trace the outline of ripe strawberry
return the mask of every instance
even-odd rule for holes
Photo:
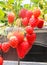
[[[18,57],[21,59],[25,57],[25,56],[29,51],[32,46],[31,47],[27,41],[23,41],[18,47],[17,49]]]
[[[12,36],[12,38],[11,36],[9,42],[11,47],[13,48],[17,48],[18,44],[18,40],[16,36]]]
[[[26,18],[22,19],[22,24],[23,26],[27,26],[29,21],[27,20],[29,19]]]
[[[36,34],[34,32],[32,35],[26,34],[26,37],[29,43],[33,45],[33,44],[36,39]]]
[[[37,26],[38,28],[42,28],[44,23],[44,20],[43,19],[39,19],[39,22]]]
[[[14,32],[14,34],[13,35],[17,37],[19,43],[22,43],[24,39],[24,34],[20,32]]]
[[[32,34],[33,32],[33,28],[31,26],[27,26],[26,28],[26,32],[29,34]]]
[[[29,20],[33,14],[33,12],[29,10],[26,12],[26,16],[28,19]]]
[[[10,47],[10,46],[9,42],[6,42],[2,43],[2,51],[5,53],[9,51]]]
[[[9,12],[11,13],[8,14],[8,23],[11,24],[14,22],[15,17],[14,13]]]
[[[0,42],[0,51],[2,48],[2,44]]]
[[[38,25],[38,18],[32,17],[31,19],[30,17],[29,24],[30,26],[34,28],[35,27]]]
[[[3,59],[0,55],[0,65],[3,65]]]
[[[26,12],[27,10],[23,8],[23,10],[22,8],[19,12],[19,17],[24,18],[26,17]]]
[[[41,12],[40,9],[35,9],[33,13],[34,17],[36,17],[36,18],[40,16]]]

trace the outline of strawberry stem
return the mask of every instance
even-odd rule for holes
[[[20,59],[18,57],[18,65],[20,65]]]

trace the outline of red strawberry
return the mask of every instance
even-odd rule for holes
[[[19,45],[17,49],[18,57],[21,59],[25,57],[25,56],[29,51],[32,46],[30,45],[29,44],[27,41],[25,41],[23,42]]]
[[[24,34],[20,32],[14,32],[14,34],[13,35],[17,37],[19,43],[22,43],[24,39]]]
[[[32,34],[33,32],[33,28],[31,26],[27,26],[26,28],[26,32],[29,34]]]
[[[36,39],[36,34],[34,32],[32,35],[26,34],[26,37],[29,43],[33,45],[33,44]]]
[[[0,55],[0,65],[3,65],[3,59]]]
[[[10,47],[9,42],[5,42],[3,43],[2,44],[2,51],[5,53],[9,51]]]
[[[26,12],[26,16],[28,19],[29,20],[33,14],[33,12],[29,10]]]
[[[27,20],[29,19],[26,18],[22,19],[22,24],[23,26],[27,26],[29,21]]]
[[[0,51],[2,48],[2,44],[0,42]]]
[[[26,12],[27,10],[23,8],[23,10],[22,8],[19,12],[19,17],[24,18],[26,17]]]
[[[44,20],[43,19],[39,19],[39,22],[37,26],[38,28],[42,28],[44,23]]]
[[[35,9],[33,13],[34,17],[39,17],[41,13],[40,9]]]
[[[36,27],[38,24],[38,18],[36,18],[32,17],[31,19],[30,17],[29,24],[31,27]]]
[[[11,36],[9,42],[11,47],[13,48],[17,48],[18,44],[18,40],[16,36]]]
[[[11,24],[14,22],[15,17],[14,13],[9,12],[11,13],[8,14],[8,23]]]

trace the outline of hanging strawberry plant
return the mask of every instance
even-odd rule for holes
[[[10,47],[15,48],[17,51],[18,56],[21,60],[22,59],[27,55],[29,51],[32,47],[36,39],[36,32],[35,34],[34,30],[36,27],[41,29],[43,27],[44,21],[40,16],[41,16],[41,9],[37,8],[39,9],[34,8],[36,9],[32,10],[29,8],[31,7],[29,3],[29,6],[27,7],[24,6],[26,5],[22,6],[22,0],[15,0],[17,1],[12,0],[4,1],[6,0],[3,1],[0,1],[0,8],[1,6],[0,13],[1,11],[0,15],[0,19],[1,23],[5,23],[3,27],[1,25],[1,30],[3,30],[0,34],[1,35],[7,36],[8,42],[7,40],[4,42],[0,42],[0,50],[5,53],[7,53],[9,51]],[[1,65],[2,65],[3,61],[2,57],[0,57],[0,61]],[[35,0],[33,1],[36,3],[39,1],[37,0],[35,2]],[[6,30],[8,31],[5,31]],[[3,33],[5,34],[2,34]]]

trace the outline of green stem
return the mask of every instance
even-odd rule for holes
[[[30,1],[30,9],[31,7],[31,0]]]

